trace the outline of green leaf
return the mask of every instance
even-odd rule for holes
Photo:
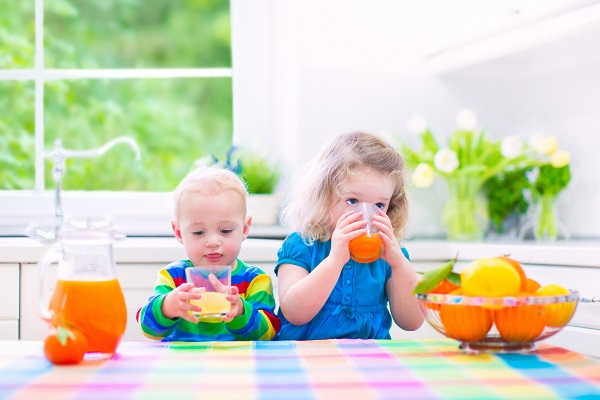
[[[66,345],[68,339],[74,340],[75,336],[73,332],[67,328],[66,328],[62,326],[58,326],[56,334],[57,338],[63,347],[64,346]]]
[[[461,279],[460,274],[455,272],[451,271],[447,277],[446,279],[451,283],[458,286],[461,286]]]
[[[429,292],[432,290],[445,279],[448,278],[453,268],[456,261],[456,258],[434,269],[428,271],[423,274],[423,278],[421,280],[416,286],[412,294],[424,294]]]

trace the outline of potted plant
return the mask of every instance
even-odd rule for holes
[[[420,144],[414,148],[401,139],[401,150],[412,173],[412,184],[417,187],[426,188],[432,184],[435,176],[441,177],[446,183],[449,195],[442,212],[442,223],[447,227],[447,235],[450,240],[469,241],[482,239],[489,223],[489,216],[483,186],[489,179],[508,170],[529,165],[527,157],[522,153],[522,141],[514,135],[507,137],[500,141],[490,138],[485,131],[477,129],[477,117],[472,110],[464,109],[457,115],[455,128],[445,144],[440,144],[428,127],[426,120],[420,115],[415,115],[408,120],[407,127],[410,132],[418,136]]]
[[[247,204],[248,212],[253,218],[253,224],[262,225],[273,225],[278,223],[279,211],[282,199],[280,195],[275,192],[278,184],[281,178],[281,169],[280,164],[272,161],[264,154],[235,146],[232,146],[226,153],[224,158],[221,162],[216,156],[212,155],[212,163],[220,164],[234,172],[244,180],[247,186],[249,194]]]

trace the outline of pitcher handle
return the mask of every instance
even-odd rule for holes
[[[36,309],[38,314],[42,320],[49,324],[52,322],[54,316],[53,312],[49,309],[50,303],[50,299],[45,299],[44,296],[45,295],[44,290],[48,266],[59,263],[63,258],[63,253],[61,248],[57,247],[52,247],[47,252],[43,259],[38,264],[38,290],[36,298]]]

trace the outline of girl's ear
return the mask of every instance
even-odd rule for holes
[[[183,241],[180,228],[177,220],[173,219],[172,221],[171,219],[171,226],[175,236],[178,241],[183,244]]]

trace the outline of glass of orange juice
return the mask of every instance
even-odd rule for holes
[[[357,262],[366,263],[372,262],[378,259],[383,253],[384,249],[384,245],[383,241],[379,235],[378,229],[373,226],[373,216],[377,214],[378,207],[370,203],[360,202],[352,205],[351,210],[355,212],[362,212],[362,219],[367,220],[366,232],[362,235],[350,241],[349,248],[351,258]]]
[[[200,312],[191,313],[199,319],[210,319],[219,318],[226,315],[230,308],[230,302],[225,298],[228,294],[231,283],[231,275],[232,267],[229,265],[221,266],[201,266],[189,267],[185,269],[187,281],[193,283],[201,294],[201,298],[191,300],[191,303],[201,308]],[[212,283],[210,275],[214,276]]]

